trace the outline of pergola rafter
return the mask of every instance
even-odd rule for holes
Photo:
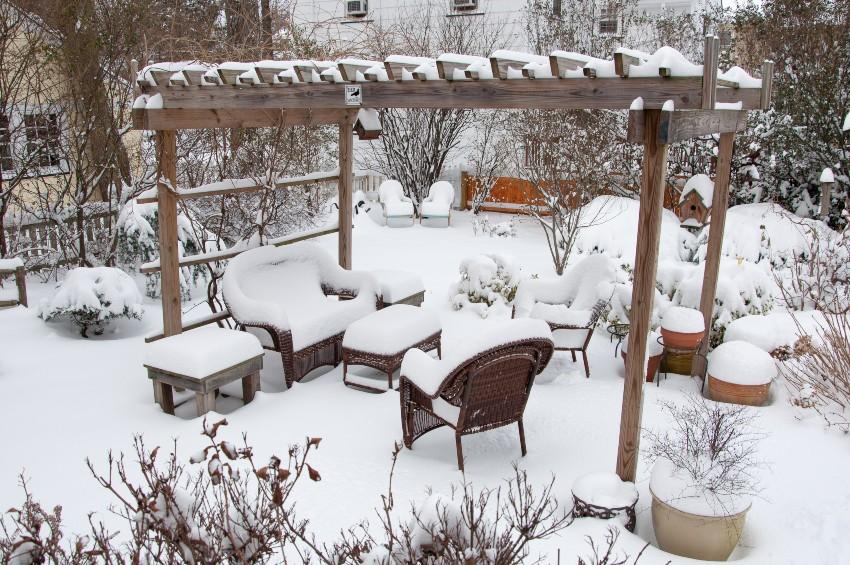
[[[164,336],[182,332],[179,292],[180,261],[177,251],[176,203],[193,191],[176,189],[176,129],[263,127],[339,124],[339,263],[351,268],[353,152],[352,128],[360,108],[503,109],[594,109],[629,110],[628,140],[645,146],[628,352],[616,472],[625,480],[634,480],[638,454],[646,346],[654,294],[668,144],[710,134],[721,134],[701,307],[710,330],[727,202],[734,135],[745,127],[747,111],[769,107],[773,63],[763,64],[761,81],[738,69],[722,76],[717,70],[718,38],[709,36],[705,41],[704,66],[693,65],[671,49],[663,48],[652,55],[620,48],[611,61],[560,51],[544,56],[498,51],[488,58],[450,54],[436,58],[390,56],[384,62],[347,59],[337,62],[269,61],[211,66],[167,63],[151,65],[135,76],[139,95],[132,110],[135,128],[157,130],[160,180],[156,197],[159,207],[162,285]]]

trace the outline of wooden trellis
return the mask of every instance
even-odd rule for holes
[[[156,130],[160,176],[156,199],[159,209],[164,336],[182,332],[178,270],[182,264],[177,252],[177,201],[193,191],[176,189],[176,129],[339,125],[339,263],[351,268],[353,149],[352,129],[360,108],[535,109],[596,109],[629,110],[628,140],[645,146],[627,364],[616,472],[627,481],[635,478],[639,440],[646,347],[655,286],[668,144],[710,134],[721,134],[701,306],[710,330],[727,204],[734,133],[745,128],[747,111],[768,108],[771,90],[772,63],[764,62],[761,81],[748,76],[741,80],[718,76],[718,38],[706,37],[703,69],[673,61],[661,50],[652,56],[620,48],[609,61],[556,50],[548,57],[499,51],[488,58],[448,54],[435,58],[392,56],[382,62],[345,59],[338,62],[278,61],[255,63],[227,63],[214,67],[167,64],[149,66],[137,76],[139,95],[132,111],[135,128]]]

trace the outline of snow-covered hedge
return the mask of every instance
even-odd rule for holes
[[[156,204],[140,204],[134,199],[126,203],[119,213],[117,238],[118,244],[118,260],[120,265],[129,271],[137,271],[142,263],[153,261],[159,257],[158,230],[158,210]],[[196,254],[203,252],[203,245],[196,237],[189,218],[181,212],[177,219],[178,226],[179,256]],[[190,297],[190,288],[204,276],[203,266],[181,268],[180,278],[182,298],[187,301]],[[151,273],[147,275],[145,293],[152,298],[160,296],[160,273]]]
[[[118,268],[106,267],[87,268],[81,267],[69,271],[51,299],[43,299],[39,307],[39,316],[47,322],[59,318],[68,318],[79,326],[82,337],[88,337],[87,332],[93,326],[95,335],[101,335],[110,320],[121,317],[141,320],[143,311],[141,294],[130,276]]]
[[[453,286],[450,292],[452,304],[455,309],[469,308],[476,312],[482,317],[487,317],[490,307],[497,304],[509,305],[513,302],[520,281],[519,270],[512,259],[498,254],[487,254],[470,257],[462,261],[459,269],[461,276],[460,281]]]

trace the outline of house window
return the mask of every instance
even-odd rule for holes
[[[617,16],[618,16],[616,8],[612,6],[609,6],[600,10],[599,28],[599,33],[605,35],[614,35],[618,33],[618,23]]]
[[[61,163],[61,138],[58,113],[52,112],[48,113],[28,114],[24,116],[24,128],[26,136],[26,154],[33,158],[33,164],[38,167],[59,167]]]
[[[12,148],[10,122],[8,115],[0,113],[0,172],[7,171],[12,171],[14,167],[12,156]]]

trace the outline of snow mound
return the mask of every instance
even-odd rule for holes
[[[821,183],[831,183],[835,182],[834,174],[831,168],[827,167],[828,168],[824,168],[820,176],[819,181]]]
[[[667,46],[663,46],[650,55],[645,63],[637,66],[630,66],[629,71],[629,77],[659,77],[659,68],[665,68],[669,69],[669,76],[678,77],[689,77],[702,76],[703,72],[703,66],[694,64],[687,60],[687,58],[674,48]]]
[[[42,300],[39,309],[39,315],[46,320],[64,312],[89,310],[97,312],[100,320],[123,315],[127,312],[139,318],[143,312],[142,303],[142,296],[132,278],[120,269],[108,267],[96,267],[92,268],[78,267],[68,272],[52,298]]]
[[[594,505],[612,509],[630,506],[638,500],[638,492],[634,484],[630,482],[623,481],[613,472],[594,472],[579,477],[572,486],[572,493],[584,502]]]
[[[724,339],[728,342],[735,341],[743,341],[751,344],[769,353],[781,347],[792,347],[798,338],[798,329],[791,314],[784,312],[775,312],[765,315],[748,315],[733,321],[727,327]]]
[[[703,313],[697,309],[685,307],[674,306],[667,309],[662,318],[662,327],[669,331],[683,333],[699,333],[705,331],[705,323]]]
[[[712,377],[725,382],[742,385],[761,385],[770,383],[776,376],[777,372],[776,362],[768,353],[752,344],[742,341],[728,341],[715,348],[709,356],[708,365],[708,372]]]

